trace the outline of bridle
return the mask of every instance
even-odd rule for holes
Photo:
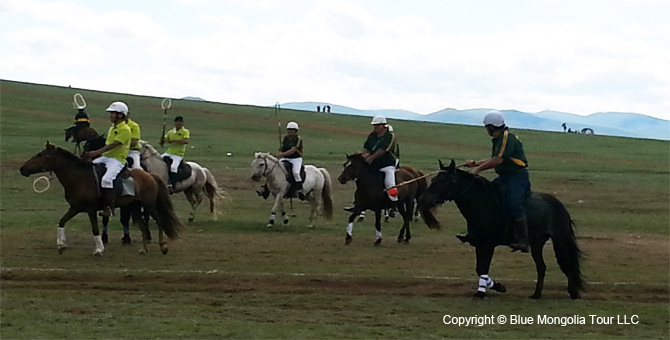
[[[440,198],[442,203],[455,200],[466,192],[468,191],[475,181],[477,176],[473,176],[472,178],[467,185],[465,185],[461,191],[454,195],[451,195],[451,198],[447,199],[446,198],[444,199]],[[455,176],[451,181],[452,183],[456,183]],[[445,170],[441,170],[445,172],[447,171]],[[451,175],[448,177],[452,177]]]
[[[280,161],[278,160],[274,161],[274,164],[272,168],[270,169],[269,170],[268,163],[268,159],[267,154],[266,156],[262,156],[262,158],[264,162],[264,166],[265,170],[263,172],[262,176],[267,177],[267,174],[270,173],[276,168]]]

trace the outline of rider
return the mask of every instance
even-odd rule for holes
[[[395,174],[398,146],[394,133],[389,131],[386,118],[384,116],[378,115],[373,118],[370,124],[374,126],[373,131],[368,136],[363,146],[364,149],[365,161],[384,174],[384,183],[386,190],[395,186]],[[389,199],[394,202],[398,200],[397,196],[393,196],[387,191]]]
[[[132,159],[131,169],[142,169],[140,162],[140,150],[139,141],[141,137],[140,130],[140,126],[134,121],[130,119],[128,114],[125,121],[131,131],[131,139],[130,148],[128,153],[128,157]]]
[[[166,142],[170,145],[167,150],[161,157],[168,157],[172,159],[172,163],[169,172],[169,178],[173,177],[173,174],[176,174],[185,154],[186,146],[189,142],[190,133],[188,129],[184,128],[184,118],[181,116],[176,116],[174,120],[174,129],[170,130],[165,136],[161,137],[160,143],[161,147]],[[173,184],[170,178],[169,188],[172,193],[173,190]]]
[[[130,146],[131,132],[125,121],[128,111],[128,106],[123,102],[118,101],[112,103],[106,110],[109,114],[109,119],[113,124],[108,131],[105,146],[97,150],[91,151],[87,154],[89,158],[94,158],[93,163],[98,164],[102,163],[107,168],[101,182],[103,202],[103,209],[99,216],[109,216],[113,213],[115,196],[113,185],[114,180],[124,167]]]
[[[300,175],[300,171],[302,166],[303,144],[303,139],[298,135],[299,125],[295,122],[289,122],[286,127],[287,131],[287,135],[283,139],[282,144],[278,151],[281,152],[276,156],[283,162],[288,162],[292,164],[292,172],[294,181],[286,194],[287,197],[292,197],[296,192],[300,192],[302,189],[303,180]]]
[[[528,165],[521,141],[513,134],[509,132],[501,112],[493,110],[484,117],[483,123],[488,133],[492,137],[492,154],[491,158],[478,161],[469,160],[464,163],[465,167],[474,167],[471,173],[476,175],[485,170],[495,168],[495,172],[499,175],[494,181],[503,188],[507,213],[512,219],[515,237],[510,246],[514,251],[519,250],[523,252],[528,252],[529,248],[527,232],[527,222],[523,204],[525,195],[530,192],[531,186],[527,169]]]

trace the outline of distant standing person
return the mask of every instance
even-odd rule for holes
[[[317,112],[321,112],[321,108],[318,104],[317,107]]]
[[[170,169],[170,177],[172,177],[176,174],[185,154],[186,146],[189,142],[190,136],[190,131],[184,127],[184,118],[181,116],[176,116],[174,120],[174,129],[168,131],[166,135],[161,138],[160,144],[168,143],[170,145],[167,150],[161,157],[168,157],[173,160]],[[172,192],[174,183],[170,180],[169,187]]]

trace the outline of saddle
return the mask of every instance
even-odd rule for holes
[[[130,171],[126,164],[124,167],[116,178],[114,179],[113,184],[114,190],[117,196],[135,196],[134,185],[134,180],[130,175]],[[101,182],[103,177],[107,170],[104,164],[93,164],[94,173],[98,187],[101,188]]]
[[[302,189],[302,184],[306,177],[304,165],[301,164],[300,175],[303,180],[303,182],[296,182],[293,174],[292,169],[293,164],[286,161],[282,161],[287,172],[287,180],[290,185],[289,189],[284,198],[291,198],[296,197],[296,193],[298,193],[297,197],[301,200],[305,200],[305,195],[303,192],[299,192]]]
[[[172,173],[169,169],[171,165],[173,160],[169,157],[165,156],[163,158],[166,163],[168,167],[168,174],[171,182],[174,185],[190,177],[192,173],[192,167],[183,160],[178,167],[177,173]]]
[[[283,163],[285,168],[287,171],[287,179],[292,185],[292,183],[296,183],[295,179],[293,175],[292,168],[293,164],[290,162],[284,161],[280,162]],[[304,165],[305,164],[301,165],[300,174],[301,178],[303,178],[303,182],[306,177],[306,173],[305,170]]]

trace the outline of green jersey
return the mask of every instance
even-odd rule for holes
[[[141,138],[139,125],[135,122],[129,119],[126,123],[130,129],[131,133],[131,139],[137,139],[138,143],[134,146],[130,146],[130,150],[140,150],[139,141]]]
[[[180,130],[173,129],[168,132],[165,136],[165,141],[175,141],[188,139],[190,136],[190,132],[185,128],[178,129]],[[171,143],[166,152],[172,155],[179,156],[183,158],[185,153],[186,148],[186,144]]]
[[[502,163],[495,167],[495,172],[501,175],[513,173],[526,169],[528,165],[521,141],[513,134],[509,133],[506,128],[501,135],[492,139],[492,157],[499,157],[503,159]]]
[[[121,122],[117,124],[112,126],[108,131],[106,141],[106,145],[112,144],[112,143],[117,141],[122,144],[112,149],[107,151],[102,154],[103,156],[119,160],[123,164],[125,164],[129,149],[130,145],[131,135],[131,131],[126,122]]]
[[[297,151],[289,155],[285,156],[285,158],[297,158],[302,157],[303,153],[303,142],[300,136],[296,135],[292,138],[293,137],[286,135],[283,140],[281,151],[284,152],[289,150],[293,147],[297,147]]]
[[[363,148],[367,150],[372,154],[376,153],[378,150],[382,149],[386,151],[383,155],[374,160],[371,165],[377,168],[382,168],[388,166],[395,166],[396,160],[398,157],[399,147],[393,132],[387,131],[384,135],[378,136],[373,132],[369,134],[363,146]]]

